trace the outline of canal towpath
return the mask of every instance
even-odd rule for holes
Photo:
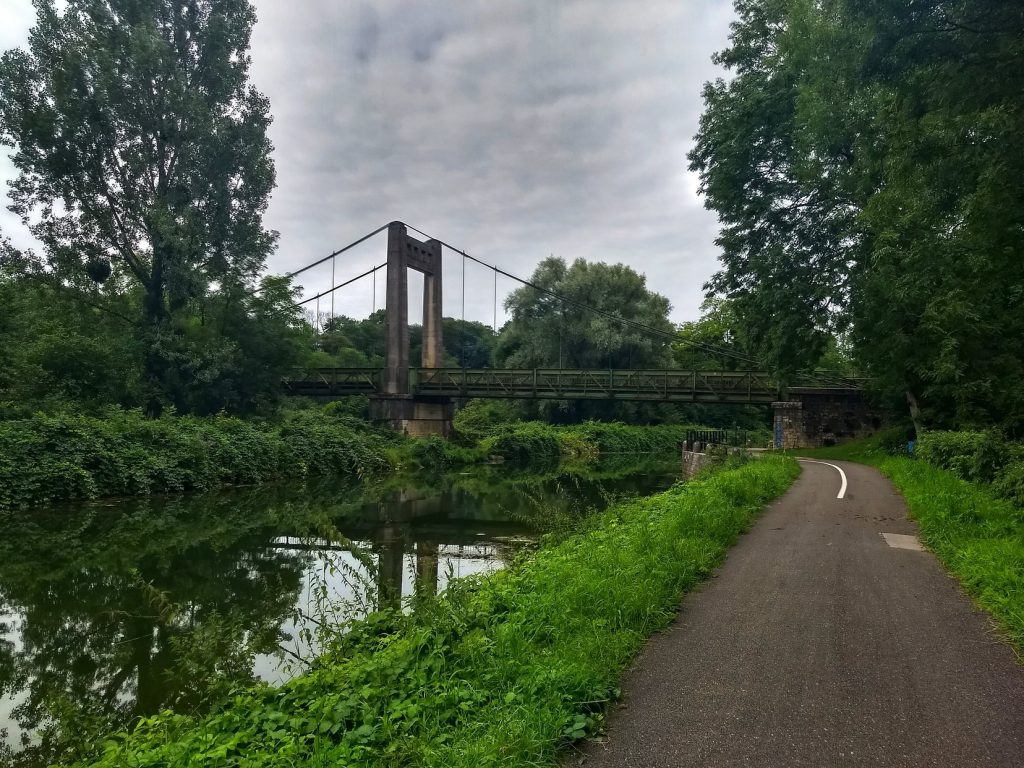
[[[805,462],[801,477],[787,494],[768,507],[705,587],[686,596],[674,625],[650,642],[623,680],[623,705],[610,715],[606,740],[589,744],[567,762],[592,768],[680,768],[684,766],[816,766],[966,767],[1024,765],[1024,672],[1010,647],[999,639],[988,616],[975,606],[932,554],[921,548],[902,499],[875,469],[845,462]]]

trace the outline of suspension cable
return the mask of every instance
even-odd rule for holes
[[[296,302],[296,306],[301,306],[316,300],[325,295],[331,294],[335,291],[359,280],[376,272],[378,270],[386,267],[386,263],[376,266],[359,275],[333,287],[330,290],[319,293],[302,301]]]
[[[526,286],[572,306],[592,312],[603,317],[637,329],[692,346],[712,354],[727,356],[748,363],[761,365],[760,361],[746,355],[723,349],[708,344],[680,339],[676,335],[634,320],[617,315],[562,295],[487,263],[444,241],[437,239],[410,225],[406,224],[408,228],[428,238],[437,240],[441,245],[470,260],[489,268]]]
[[[635,320],[620,316],[557,293],[481,260],[442,240],[432,237],[421,230],[408,224],[403,224],[409,229],[429,239],[436,240],[444,247],[462,256],[462,320],[465,321],[465,286],[466,258],[494,271],[493,306],[493,325],[497,333],[497,276],[500,274],[563,303],[595,314],[623,325],[674,341],[710,354],[732,358],[739,361],[763,367],[762,362],[750,356],[705,343],[682,339],[676,335]],[[387,229],[389,225],[385,224],[364,236],[320,259],[284,276],[290,279],[332,259],[332,285],[335,279],[336,257],[357,246]],[[332,317],[334,313],[334,300],[333,295],[335,291],[369,275],[373,276],[373,312],[376,312],[376,271],[385,267],[386,263],[374,267],[359,275],[305,300],[296,302],[296,306],[303,306],[328,294],[332,296]],[[812,373],[800,373],[801,377],[808,378],[812,376],[819,380],[836,384],[846,384],[843,379],[828,374]],[[462,350],[463,366],[465,365],[465,339],[463,338]],[[249,293],[253,295],[262,291],[264,286],[260,286]]]
[[[284,274],[284,277],[290,279],[342,254],[368,240],[383,231],[387,229],[389,225],[385,225],[320,259],[292,272]],[[264,286],[258,286],[248,294],[253,295],[260,293],[264,288]]]

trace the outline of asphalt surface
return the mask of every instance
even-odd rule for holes
[[[685,599],[673,627],[652,639],[623,681],[624,704],[610,715],[607,740],[587,745],[567,763],[589,767],[778,766],[956,766],[1024,766],[1024,673],[1011,648],[999,639],[988,616],[977,609],[931,553],[891,547],[881,533],[917,535],[903,503],[887,481],[872,468],[835,461],[849,478],[844,500],[837,499],[841,475],[833,467],[802,462],[803,474],[786,495],[766,509],[749,533],[743,536],[712,580]]]

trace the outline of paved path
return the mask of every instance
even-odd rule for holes
[[[881,533],[917,534],[900,498],[874,469],[836,461],[849,480],[844,499],[836,499],[842,478],[835,467],[803,462],[803,475],[784,497],[769,507],[733,550],[713,581],[686,598],[674,626],[651,641],[624,681],[624,706],[610,716],[608,741],[591,744],[568,762],[592,768],[630,766],[646,768],[740,766],[913,766],[971,768],[978,766],[1024,766],[1024,673],[1010,648],[995,637],[992,627],[930,553],[891,547]]]

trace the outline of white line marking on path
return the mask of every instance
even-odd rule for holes
[[[881,535],[890,547],[919,551],[926,551],[917,536],[911,535],[881,532]]]
[[[847,477],[842,468],[834,464],[826,462],[808,459],[799,458],[798,461],[819,464],[831,467],[839,472],[841,479],[841,485],[836,499],[844,499],[847,488]]]

